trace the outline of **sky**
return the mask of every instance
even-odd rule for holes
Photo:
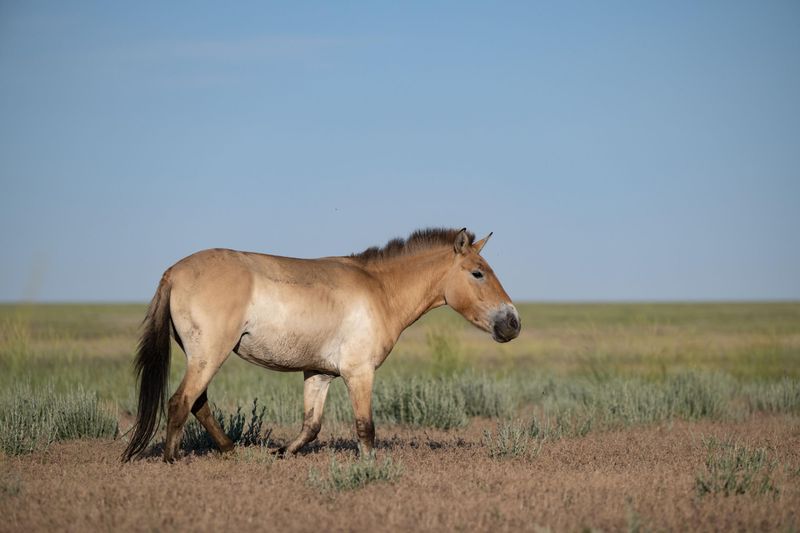
[[[0,2],[0,301],[146,301],[152,296],[162,271],[181,258],[203,248],[223,247],[300,257],[346,255],[428,226],[468,227],[479,236],[495,232],[483,253],[514,300],[572,301],[800,299],[800,2],[647,2],[283,2]]]

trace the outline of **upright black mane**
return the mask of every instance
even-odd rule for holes
[[[349,256],[367,263],[409,254],[436,247],[453,246],[460,229],[444,228],[428,228],[414,231],[407,239],[395,238],[382,247],[371,247],[359,253]],[[472,232],[466,231],[470,245],[474,243],[475,236]]]

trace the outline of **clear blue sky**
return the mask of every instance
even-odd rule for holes
[[[496,232],[484,253],[513,297],[520,300],[799,299],[800,290],[800,2],[644,2],[396,3],[2,2],[0,10],[0,300],[143,301],[151,297],[163,269],[197,249],[219,246],[304,257],[346,254],[428,225],[467,226],[480,235]]]

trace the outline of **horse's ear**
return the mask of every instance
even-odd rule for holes
[[[466,228],[462,228],[456,236],[454,243],[454,249],[457,254],[466,254],[470,247],[470,240]]]
[[[473,244],[473,249],[477,252],[475,253],[480,253],[483,248],[492,236],[493,232],[490,232],[488,235],[479,241]]]

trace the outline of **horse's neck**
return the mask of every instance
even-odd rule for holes
[[[386,302],[390,315],[387,319],[397,336],[405,329],[428,311],[445,304],[443,280],[452,262],[452,252],[446,249],[419,254],[395,257],[383,261],[373,269],[373,275],[381,281],[386,294]]]

